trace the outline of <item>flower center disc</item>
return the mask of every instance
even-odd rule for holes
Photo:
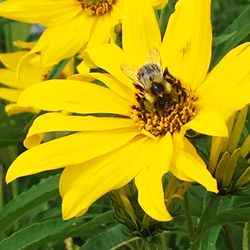
[[[111,11],[112,10],[112,6],[115,2],[117,0],[78,0],[80,3],[84,11],[86,11],[87,14],[92,16],[95,15],[103,15]]]
[[[176,80],[173,76],[169,74],[168,70],[166,69],[163,75],[164,79],[171,87],[171,92],[159,95],[158,96],[153,93],[148,93],[144,90],[135,85],[138,90],[136,96],[137,104],[132,106],[131,114],[131,118],[139,128],[141,130],[145,130],[149,132],[155,136],[160,136],[164,135],[168,132],[172,133],[176,131],[180,131],[181,127],[188,122],[197,114],[196,105],[197,98],[193,94],[192,92],[182,87],[180,81]],[[150,98],[146,97],[151,94]]]

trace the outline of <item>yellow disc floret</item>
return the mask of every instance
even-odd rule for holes
[[[112,7],[116,0],[78,0],[80,3],[84,11],[86,11],[87,14],[92,16],[93,15],[104,15],[112,10]]]
[[[157,136],[165,135],[168,132],[172,133],[176,131],[180,131],[181,127],[192,119],[197,113],[197,98],[191,91],[186,89],[181,86],[181,82],[168,75],[167,78],[171,85],[172,89],[171,93],[166,95],[162,97],[157,97],[153,103],[149,103],[148,99],[145,97],[145,93],[142,91],[138,91],[136,95],[137,104],[132,106],[131,113],[131,118],[139,128],[141,130],[145,130],[151,133],[152,135]]]

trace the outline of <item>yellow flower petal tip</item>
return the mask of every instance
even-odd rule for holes
[[[72,218],[75,216],[73,215],[68,211],[64,211],[66,210],[62,209],[62,216],[63,220],[67,220]]]
[[[89,207],[85,209],[82,209],[79,211],[75,209],[77,207],[73,206],[72,207],[72,202],[68,200],[67,202],[64,198],[63,200],[62,205],[62,216],[63,220],[66,220],[83,215],[84,214],[88,211]]]
[[[216,179],[212,178],[211,179],[208,186],[208,183],[206,186],[207,191],[214,192],[214,193],[218,193],[219,191],[217,187],[217,183]]]
[[[152,0],[152,6],[157,9],[162,9],[168,4],[168,0]]]
[[[150,216],[153,218],[158,221],[171,221],[173,219],[171,215],[166,211],[164,214],[160,213],[162,214],[157,214],[157,216]]]
[[[6,175],[5,180],[7,184],[8,184],[13,181],[17,178],[17,175],[16,177],[14,173],[13,175],[13,171],[10,170],[12,170],[10,167]]]
[[[74,214],[73,216],[70,210],[65,208],[65,205],[63,201],[62,206],[62,216],[63,220],[67,220],[70,219],[74,217]]]

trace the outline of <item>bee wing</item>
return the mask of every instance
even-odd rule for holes
[[[152,47],[149,51],[148,59],[147,59],[146,63],[152,63],[158,65],[161,70],[162,68],[162,63],[160,53],[158,49],[154,47]]]
[[[138,70],[139,70],[136,66],[132,65],[125,64],[121,64],[120,67],[123,72],[135,83],[138,83]]]

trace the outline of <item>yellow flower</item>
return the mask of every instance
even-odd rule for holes
[[[40,38],[38,42],[31,52],[42,52],[42,62],[43,66],[50,66],[65,58],[70,57],[82,50],[87,44],[91,47],[97,44],[106,43],[110,40],[113,29],[127,13],[123,11],[123,0],[39,0],[33,1],[27,0],[7,0],[0,4],[0,16],[24,22],[33,23],[38,23],[47,27]],[[127,0],[132,8],[143,8],[149,2],[155,7],[163,7],[167,2],[167,0]]]
[[[6,111],[10,114],[18,113],[23,112],[34,112],[34,109],[30,108],[24,108],[16,105],[18,98],[24,89],[34,84],[45,80],[51,68],[49,67],[41,67],[41,56],[37,54],[34,54],[26,58],[26,59],[20,67],[19,63],[23,57],[27,55],[28,51],[17,51],[19,52],[4,53],[0,53],[0,60],[6,68],[0,68],[0,83],[5,84],[0,87],[0,99],[3,99],[9,102],[11,104],[6,105]],[[70,61],[62,72],[63,78],[67,78],[69,76],[73,74],[73,61]],[[21,45],[30,48],[33,46],[29,43],[25,43]],[[17,72],[19,73],[17,78]]]
[[[226,119],[250,100],[249,70],[248,63],[250,56],[250,44],[246,43],[234,49],[207,75],[207,71],[210,63],[212,37],[210,19],[210,0],[179,0],[175,11],[171,16],[165,36],[161,45],[160,34],[153,11],[149,8],[134,9],[125,4],[124,8],[130,9],[130,14],[123,19],[123,51],[115,45],[104,45],[88,51],[89,56],[94,63],[110,73],[95,73],[76,76],[74,80],[54,80],[32,86],[21,95],[19,104],[53,112],[38,117],[31,128],[24,143],[28,150],[18,157],[9,168],[6,179],[8,183],[18,177],[58,168],[65,167],[60,180],[60,191],[63,199],[62,210],[65,219],[83,214],[95,200],[111,190],[120,188],[134,178],[138,193],[139,203],[146,213],[156,220],[163,221],[172,219],[165,206],[162,179],[163,175],[170,171],[181,180],[200,183],[210,191],[217,192],[217,184],[193,146],[185,136],[186,130],[191,129],[203,134],[215,136],[227,136]],[[75,131],[76,133],[38,145],[42,133],[52,131]],[[125,75],[121,67],[129,69],[130,65],[137,65],[140,72],[135,72],[136,80],[132,82],[133,70],[127,70]],[[93,78],[105,83],[108,87],[86,82]],[[63,115],[55,111],[62,110],[80,114],[76,116]],[[150,50],[155,55],[150,62],[146,61]],[[153,71],[154,87],[151,80],[146,76]],[[156,60],[158,51],[160,51],[162,65]],[[94,113],[105,113],[100,117],[94,117]],[[116,115],[107,117],[107,113]]]

